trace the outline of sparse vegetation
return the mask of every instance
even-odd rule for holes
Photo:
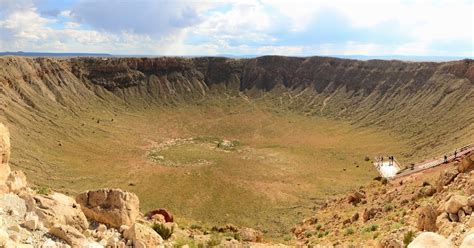
[[[36,191],[39,194],[45,195],[49,195],[51,193],[51,189],[48,187],[45,186],[41,186],[37,188]]]
[[[207,242],[207,246],[209,247],[213,247],[217,246],[221,244],[222,237],[218,234],[214,233],[216,234],[212,234],[209,241]]]
[[[354,229],[350,227],[348,228],[346,228],[344,234],[344,235],[348,236],[354,234]]]
[[[409,231],[405,233],[403,238],[403,242],[406,248],[413,240],[415,235],[415,233],[414,232],[410,230],[411,231]]]
[[[169,239],[173,233],[174,231],[174,226],[167,226],[166,224],[160,223],[154,223],[151,227],[156,232],[165,240]]]
[[[386,212],[392,211],[394,209],[394,205],[392,203],[388,203],[384,205],[383,210]]]
[[[367,227],[363,229],[363,232],[374,232],[378,230],[379,226],[376,224],[372,224]]]

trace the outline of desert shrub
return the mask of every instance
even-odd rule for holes
[[[190,224],[190,229],[197,230],[202,230],[203,228],[203,227],[197,224],[192,224],[191,226]]]
[[[292,238],[292,236],[290,235],[286,235],[283,237],[284,241],[290,241]]]
[[[316,230],[320,230],[322,226],[321,224],[317,224],[316,226]]]
[[[346,236],[354,234],[354,230],[353,229],[349,227],[349,229],[348,227],[345,231],[345,234]]]
[[[36,192],[39,194],[45,195],[49,195],[51,193],[51,189],[47,187],[43,186],[42,186],[38,188],[37,187]]]
[[[213,234],[210,238],[208,242],[207,241],[207,246],[210,247],[214,247],[220,245],[221,241],[221,239],[220,235],[216,234]]]
[[[169,239],[173,233],[174,231],[174,226],[169,227],[164,224],[160,223],[154,223],[151,227],[156,232],[165,240]]]
[[[385,207],[383,208],[385,212],[389,212],[389,211],[393,210],[394,207],[393,204],[389,203],[383,206]]]
[[[384,186],[385,185],[388,183],[388,179],[384,177],[382,179],[381,177],[381,182]]]
[[[413,240],[415,235],[416,234],[412,231],[408,231],[408,232],[404,234],[403,241],[403,242],[406,248]]]
[[[324,235],[324,233],[323,232],[319,232],[318,234],[318,238],[322,238]]]
[[[238,232],[234,232],[236,233],[233,233],[233,238],[238,241],[241,241],[242,240],[241,236]]]
[[[365,228],[364,228],[363,232],[373,232],[377,230],[379,226],[377,224],[373,224],[369,226]]]

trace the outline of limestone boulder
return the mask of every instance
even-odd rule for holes
[[[123,232],[123,236],[127,239],[132,241],[133,247],[138,248],[155,247],[159,247],[163,242],[163,240],[159,234],[155,232],[152,228],[138,223],[134,223],[131,227]]]
[[[430,232],[423,232],[414,239],[407,247],[410,248],[449,248],[453,247],[452,243],[449,240],[442,236],[436,233]]]
[[[80,205],[72,198],[63,194],[58,193],[54,193],[50,195],[30,194],[24,194],[20,196],[26,201],[28,211],[34,212],[39,218],[45,226],[49,228],[56,224],[68,225],[82,231],[88,228],[89,224],[87,218],[81,210]]]
[[[459,162],[458,168],[457,166],[459,172],[464,173],[468,172],[474,169],[474,154],[470,154],[470,156],[465,156],[462,160],[460,164]]]
[[[255,230],[251,228],[241,228],[243,229],[239,230],[239,234],[242,239],[242,241],[253,242],[262,242],[263,240],[263,234],[259,231]]]
[[[82,247],[84,243],[88,243],[87,238],[78,230],[71,226],[56,224],[49,229],[49,233],[52,235],[57,237],[63,240],[68,244],[74,247]]]
[[[444,207],[446,212],[453,214],[457,214],[459,210],[468,205],[468,199],[466,196],[458,195],[454,195],[449,198],[449,200],[445,203]]]
[[[437,214],[435,209],[430,205],[426,205],[420,209],[417,225],[418,230],[423,231],[430,231],[434,232],[437,231],[436,221],[437,219]]]
[[[107,224],[118,229],[122,225],[132,226],[139,214],[139,199],[135,194],[117,189],[100,189],[98,190],[84,192],[76,196],[76,200],[81,206],[82,210],[87,217],[101,223]]]
[[[449,185],[459,173],[460,172],[456,169],[449,169],[451,170],[447,170],[440,174],[436,184],[437,186],[437,191],[440,192],[443,190],[443,187]]]
[[[470,232],[472,233],[470,233],[464,237],[463,241],[459,248],[470,248],[474,247],[474,233]]]

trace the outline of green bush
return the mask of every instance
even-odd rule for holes
[[[412,231],[408,231],[408,232],[404,234],[403,241],[403,242],[406,248],[413,240],[415,235],[416,234]]]
[[[345,231],[345,234],[346,236],[354,234],[354,230],[353,229],[349,227],[349,229],[348,227]]]
[[[389,212],[389,211],[393,210],[394,207],[393,204],[389,203],[384,206],[384,210],[385,212]]]
[[[369,226],[365,228],[364,228],[363,232],[372,232],[377,231],[379,226],[377,224],[373,224]]]
[[[317,224],[316,226],[316,230],[320,230],[322,226],[321,224]]]
[[[173,233],[174,231],[174,226],[169,227],[164,224],[160,223],[154,223],[151,227],[156,232],[165,240],[169,239]]]
[[[39,194],[45,195],[49,195],[51,193],[51,189],[47,187],[43,186],[42,186],[38,188],[37,187],[36,192]]]

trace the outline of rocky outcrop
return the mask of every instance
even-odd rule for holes
[[[63,194],[57,193],[53,193],[49,195],[31,194],[25,194],[21,195],[23,199],[25,199],[29,211],[36,213],[41,221],[43,222],[46,227],[51,227],[56,224],[64,225],[68,225],[82,231],[88,228],[89,224],[79,204],[72,198]]]
[[[419,231],[429,231],[433,232],[437,231],[436,221],[437,217],[437,215],[436,211],[433,206],[429,205],[426,205],[420,209],[417,226]]]
[[[4,193],[8,191],[8,186],[6,185],[6,181],[10,173],[10,168],[8,164],[9,159],[10,155],[10,138],[8,129],[1,122],[0,124],[0,195],[2,192]]]
[[[85,215],[89,218],[108,225],[118,228],[122,225],[132,226],[139,214],[139,199],[135,194],[117,189],[98,189],[100,190],[88,191],[80,194],[76,196],[76,200],[80,205]]]
[[[239,234],[241,238],[243,241],[254,242],[262,242],[263,240],[263,234],[260,232],[251,228],[242,228],[239,232]]]

